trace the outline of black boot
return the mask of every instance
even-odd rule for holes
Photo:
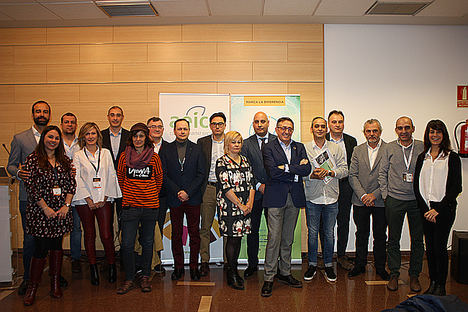
[[[227,284],[231,287],[237,290],[242,290],[244,289],[242,277],[241,279],[233,268],[229,268],[227,272]]]
[[[113,264],[109,264],[108,275],[108,282],[111,283],[115,283],[116,281],[116,265],[114,262]]]
[[[51,283],[50,292],[50,296],[53,298],[62,298],[63,294],[60,281],[62,264],[63,262],[63,250],[51,250],[49,256],[49,265],[50,285]]]
[[[90,276],[91,284],[94,285],[99,285],[99,276],[97,264],[90,264]]]
[[[34,302],[35,298],[39,285],[43,271],[44,265],[45,267],[46,258],[37,258],[33,257],[31,261],[30,272],[30,278],[26,292],[23,298],[23,302],[25,306],[31,306]]]
[[[438,296],[445,296],[446,294],[445,284],[441,284],[437,283],[435,287],[435,289],[433,293],[433,295]]]
[[[436,287],[436,282],[432,280],[431,281],[429,287],[424,293],[425,294],[430,294],[430,295],[434,294],[434,291]]]

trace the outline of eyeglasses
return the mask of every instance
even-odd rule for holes
[[[151,129],[161,129],[165,128],[161,125],[152,125],[147,128]]]
[[[295,130],[291,127],[288,127],[285,126],[281,127],[275,127],[278,129],[282,131],[283,132],[291,132],[291,133]]]
[[[221,127],[226,123],[222,122],[216,122],[218,123],[214,122],[212,122],[209,124],[215,127]]]

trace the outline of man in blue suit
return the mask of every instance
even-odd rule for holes
[[[258,269],[259,235],[259,230],[261,222],[262,212],[265,211],[265,217],[267,217],[267,209],[264,209],[263,204],[263,196],[265,188],[265,184],[268,178],[264,167],[262,152],[263,146],[276,138],[276,136],[268,132],[269,124],[268,116],[263,112],[257,112],[254,116],[252,125],[255,133],[244,141],[242,148],[242,154],[247,157],[252,168],[255,179],[257,183],[255,187],[256,189],[254,202],[251,214],[251,232],[247,237],[248,266],[244,273],[244,279],[254,274]]]
[[[262,297],[271,297],[274,276],[278,272],[277,276],[280,281],[292,287],[301,288],[303,284],[291,275],[291,249],[294,238],[294,232],[300,208],[305,207],[306,203],[302,177],[306,176],[311,172],[311,168],[304,145],[291,139],[294,129],[294,122],[286,116],[278,119],[276,127],[277,140],[273,140],[264,146],[263,153],[265,167],[268,178],[265,187],[263,202],[263,206],[268,208],[268,240],[266,249],[264,282],[261,292]]]
[[[190,131],[190,126],[188,121],[184,119],[179,119],[174,122],[174,133],[177,139],[170,143],[161,151],[160,156],[162,161],[164,174],[164,183],[166,190],[167,200],[167,204],[170,209],[171,222],[172,228],[172,251],[175,264],[175,269],[171,276],[172,280],[179,280],[184,274],[184,255],[182,242],[183,226],[183,218],[185,213],[187,220],[187,226],[190,239],[190,271],[191,279],[196,281],[200,279],[200,273],[198,269],[198,260],[200,248],[200,235],[199,231],[200,217],[200,205],[202,201],[202,188],[205,178],[205,160],[200,146],[192,142],[188,139]]]

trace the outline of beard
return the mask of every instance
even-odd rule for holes
[[[33,118],[35,124],[38,126],[45,126],[49,123],[49,119],[48,119],[44,117]]]

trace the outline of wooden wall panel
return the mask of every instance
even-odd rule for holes
[[[79,64],[79,47],[72,45],[56,45],[50,46],[42,45],[40,46],[16,46],[14,49],[14,60],[15,64]]]
[[[174,42],[178,42],[182,40],[182,34],[181,36],[182,29],[182,25],[168,25],[166,26],[115,26],[113,31],[114,33],[114,43],[141,42],[168,42],[166,41]]]
[[[79,57],[80,63],[112,64],[115,63],[139,63],[148,61],[148,53],[147,44],[142,43],[140,44],[115,44],[93,45],[80,45],[79,50]]]
[[[253,68],[253,80],[258,81],[258,80],[273,81],[314,81],[319,82],[323,81],[323,64],[297,63],[285,63],[281,64],[275,63],[254,63]]]
[[[154,44],[148,44],[148,61],[151,62],[215,62],[217,59],[216,52],[217,50],[216,43],[156,43]]]
[[[46,44],[46,28],[0,28],[0,45],[23,45]]]
[[[323,64],[323,43],[288,43],[287,56],[287,61],[294,63],[304,63]]]
[[[182,41],[188,42],[195,41],[252,41],[252,24],[207,24],[205,25],[182,25]]]
[[[12,85],[3,85],[5,86],[0,85],[0,103],[11,104],[15,102],[15,92],[14,88],[16,88]]]
[[[241,81],[252,80],[252,63],[238,62],[240,63],[182,63],[182,80],[185,81]]]
[[[287,83],[268,83],[246,82],[241,83],[235,82],[231,83],[227,83],[220,82],[218,85],[218,93],[229,94],[227,93],[238,94],[284,94],[288,93],[287,91],[288,87]]]
[[[0,83],[9,84],[46,83],[46,65],[5,65],[0,67]]]
[[[104,105],[110,102],[118,101],[131,103],[136,102],[147,102],[147,83],[134,83],[132,84],[120,84],[80,85],[79,88],[79,96],[80,102],[106,103]]]
[[[47,28],[47,44],[75,44],[98,43],[109,43],[113,42],[113,27],[59,27],[55,28]]]
[[[12,46],[0,46],[0,65],[13,65],[14,63],[14,50]]]
[[[253,41],[294,41],[317,42],[323,42],[323,25],[315,24],[253,24]]]
[[[286,43],[250,43],[241,42],[237,43],[218,43],[218,61],[266,61],[271,62],[275,61],[280,62],[286,62],[288,57],[288,52]]]
[[[31,105],[35,102],[39,100],[44,100],[48,102],[52,107],[52,111],[54,111],[53,107],[57,104],[62,103],[79,103],[79,85],[18,85],[14,87],[15,97],[15,102],[19,103]]]
[[[294,83],[290,82],[289,84],[288,82],[288,89],[287,93],[292,94],[301,94],[301,103],[303,101],[302,100],[311,101],[313,100],[318,101],[323,103],[323,83]]]
[[[112,64],[73,64],[71,65],[47,65],[47,83],[87,83],[112,82]]]
[[[116,82],[147,82],[170,81],[181,81],[181,63],[146,63],[144,64],[114,64],[114,71],[113,80]]]

